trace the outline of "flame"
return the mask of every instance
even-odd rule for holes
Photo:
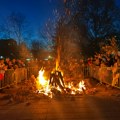
[[[58,70],[60,64],[60,60],[61,48],[61,43],[60,45],[61,41],[60,37],[58,37],[57,42],[57,50],[56,63],[56,70]]]
[[[42,93],[51,98],[52,98],[51,86],[49,84],[49,80],[46,80],[44,76],[44,72],[45,72],[43,69],[39,71],[39,74],[37,80],[38,80],[37,83],[37,88],[39,93]],[[73,83],[69,83],[68,85],[65,85],[65,88],[69,88],[70,90],[70,92],[68,93],[75,95],[75,94],[83,92],[83,90],[86,90],[85,84],[83,80],[79,82],[78,86],[74,86]],[[57,90],[61,92],[62,92],[61,88],[59,86],[55,88],[57,89]]]
[[[46,81],[43,75],[44,74],[44,70],[40,70],[39,73],[38,79],[40,84],[43,86],[46,86],[48,83],[47,79]]]
[[[59,60],[57,58],[56,60],[56,70],[58,70],[59,64]]]
[[[82,89],[86,90],[86,88],[83,80],[79,82],[79,90],[82,91],[84,90]]]
[[[40,70],[39,73],[38,77],[37,80],[38,78],[37,85],[37,86],[39,93],[42,93],[46,95],[51,97],[51,95],[52,97],[51,92],[49,84],[49,81],[45,79],[44,74],[45,71],[44,70]]]
[[[74,83],[70,83],[67,85],[67,89],[68,88],[72,91],[70,93],[75,95],[77,93],[83,92],[83,90],[86,90],[85,84],[83,80],[79,82],[78,87],[76,87],[72,84]]]

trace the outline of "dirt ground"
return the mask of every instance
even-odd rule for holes
[[[12,102],[11,103],[15,102],[19,103],[20,102],[25,102],[36,99],[40,99],[45,98],[50,99],[46,97],[48,96],[42,95],[44,94],[39,94],[35,92],[36,90],[36,88],[34,84],[30,81],[28,81],[21,83],[21,84],[9,86],[4,89],[1,89],[0,92],[0,104],[7,103],[8,101],[8,103]],[[99,81],[93,80],[95,79],[87,79],[83,80],[85,81],[85,85],[86,89],[82,94],[90,95],[92,96],[105,97],[109,97],[116,100],[120,102],[120,89],[112,87],[108,85],[104,84],[100,84]]]

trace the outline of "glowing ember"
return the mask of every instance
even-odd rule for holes
[[[45,95],[50,97],[51,99],[52,97],[52,90],[51,92],[52,88],[49,84],[49,80],[46,80],[44,76],[44,72],[46,72],[44,70],[40,70],[39,73],[37,80],[38,80],[37,83],[37,88],[39,93],[41,93],[45,94]],[[73,95],[83,92],[85,92],[83,91],[87,89],[86,88],[83,80],[79,82],[78,86],[74,86],[73,83],[69,83],[68,85],[65,85],[65,89],[64,89],[66,93],[73,94]],[[55,88],[57,89],[56,90],[60,91],[61,92],[62,92],[61,88],[59,86]],[[67,91],[69,88],[69,92],[67,92]],[[68,89],[66,89],[67,87]]]
[[[86,89],[83,79],[81,82],[80,80],[78,87],[73,87],[75,86],[71,83],[68,84],[67,87],[68,88],[70,89],[70,93],[75,95],[76,94],[82,92],[84,91],[82,90],[86,90]]]
[[[79,90],[82,91],[83,91],[83,88],[85,91],[86,88],[83,80],[79,82]]]

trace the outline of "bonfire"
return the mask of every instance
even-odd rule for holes
[[[37,92],[40,93],[41,93],[51,98],[52,98],[53,94],[53,90],[54,92],[57,91],[56,93],[62,93],[62,91],[60,87],[59,86],[55,87],[54,87],[50,85],[49,84],[49,79],[48,81],[44,75],[44,71],[45,72],[43,69],[39,71],[39,74],[37,78]],[[77,84],[79,85],[74,86],[72,82],[70,82],[67,84],[65,84],[64,93],[73,95],[80,94],[84,93],[84,92],[86,89],[85,85],[83,80],[82,80]]]

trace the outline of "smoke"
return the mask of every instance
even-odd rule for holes
[[[61,54],[63,54],[63,56],[66,60],[70,60],[71,58],[76,59],[80,59],[82,57],[80,53],[81,48],[79,47],[81,47],[79,41],[80,41],[79,38],[79,34],[77,30],[75,30],[73,25],[67,25],[66,36],[63,42],[64,42],[62,48],[63,51],[61,51]]]
[[[81,54],[81,47],[80,38],[79,31],[77,31],[74,27],[74,25],[70,24],[71,25],[67,24],[68,25],[64,26],[65,28],[62,33],[63,33],[65,34],[61,34],[61,42],[60,46],[61,44],[60,49],[61,47],[59,54],[60,52],[60,67],[63,71],[64,75],[73,78],[71,77],[79,76],[80,73],[78,73],[80,65],[79,67],[80,58],[81,59],[84,57]]]

